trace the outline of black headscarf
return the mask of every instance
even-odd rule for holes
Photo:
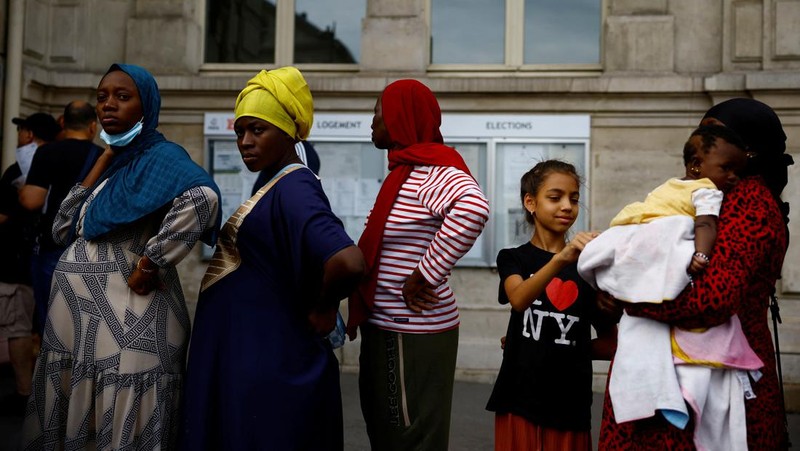
[[[788,222],[789,203],[781,201],[780,196],[788,181],[788,166],[794,163],[792,156],[786,153],[786,136],[779,118],[771,107],[757,100],[746,98],[735,98],[719,103],[708,110],[704,117],[717,119],[730,129],[737,133],[748,146],[748,151],[757,153],[754,157],[749,159],[747,167],[747,175],[760,175],[780,205],[785,221]]]

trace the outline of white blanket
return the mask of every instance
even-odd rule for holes
[[[688,420],[688,409],[682,395],[671,351],[670,328],[667,324],[644,318],[632,317],[624,313],[619,323],[617,351],[615,355],[608,388],[616,421],[620,423],[652,417],[660,410],[674,411],[673,418],[683,418],[682,424],[677,425],[683,428]]]
[[[718,369],[694,365],[677,365],[677,372],[682,390],[695,415],[694,443],[699,451],[711,450],[728,451],[744,451],[748,449],[744,394],[740,377],[748,378],[746,372],[741,370]]]
[[[745,392],[751,393],[747,372],[739,369],[720,369],[697,365],[676,364],[671,351],[670,326],[656,321],[623,314],[619,324],[618,346],[609,383],[609,392],[616,421],[620,423],[651,417],[660,412],[673,425],[682,429],[687,425],[689,417],[689,407],[693,411],[695,422],[694,443],[698,450],[717,450],[734,451],[747,450],[747,436],[745,410]]]
[[[623,301],[636,303],[640,302],[659,303],[676,298],[690,281],[687,270],[694,251],[694,219],[687,216],[669,216],[644,224],[628,225],[611,227],[589,243],[581,253],[578,262],[578,271],[583,278],[597,289],[604,291]]]

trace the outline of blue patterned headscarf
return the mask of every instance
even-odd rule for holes
[[[83,223],[84,239],[90,240],[135,221],[173,202],[175,198],[190,188],[204,186],[212,188],[222,203],[219,189],[209,174],[192,160],[184,148],[175,143],[168,141],[157,129],[161,101],[159,89],[153,76],[142,67],[124,64],[112,64],[107,73],[120,70],[132,78],[138,90],[141,99],[144,118],[142,131],[128,146],[112,147],[116,157],[91,190],[108,178],[107,183],[88,207]],[[217,209],[215,226],[204,233],[201,239],[210,246],[215,244],[221,221],[222,211]]]

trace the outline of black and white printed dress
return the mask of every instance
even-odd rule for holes
[[[62,255],[54,273],[45,332],[34,376],[34,388],[27,407],[23,433],[23,449],[173,449],[177,433],[181,387],[190,328],[190,320],[175,265],[185,257],[206,229],[213,227],[219,198],[210,187],[190,188],[160,210],[90,241],[82,237],[83,214],[103,184],[90,195],[87,189],[76,185],[68,195],[54,224],[54,235],[63,241],[69,234],[74,213],[80,208],[81,216],[76,228],[77,238]],[[165,286],[145,296],[136,295],[126,283],[141,255],[146,255],[161,267],[159,274]]]

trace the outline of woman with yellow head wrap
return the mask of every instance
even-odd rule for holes
[[[341,221],[333,214],[317,177],[300,162],[293,145],[308,136],[313,120],[313,104],[310,91],[301,73],[292,66],[258,73],[241,92],[236,100],[234,128],[242,158],[249,170],[266,172],[272,179],[236,211],[223,227],[218,248],[203,280],[192,336],[185,389],[186,416],[181,438],[186,449],[293,449],[340,450],[343,446],[343,427],[338,362],[326,337],[335,324],[339,301],[353,290],[365,270],[362,254],[345,232]]]
[[[300,72],[295,67],[284,67],[270,71],[263,70],[250,80],[237,98],[235,109],[235,121],[244,116],[254,117],[269,122],[282,130],[288,135],[302,141],[308,137],[313,121],[313,101],[308,85]]]

